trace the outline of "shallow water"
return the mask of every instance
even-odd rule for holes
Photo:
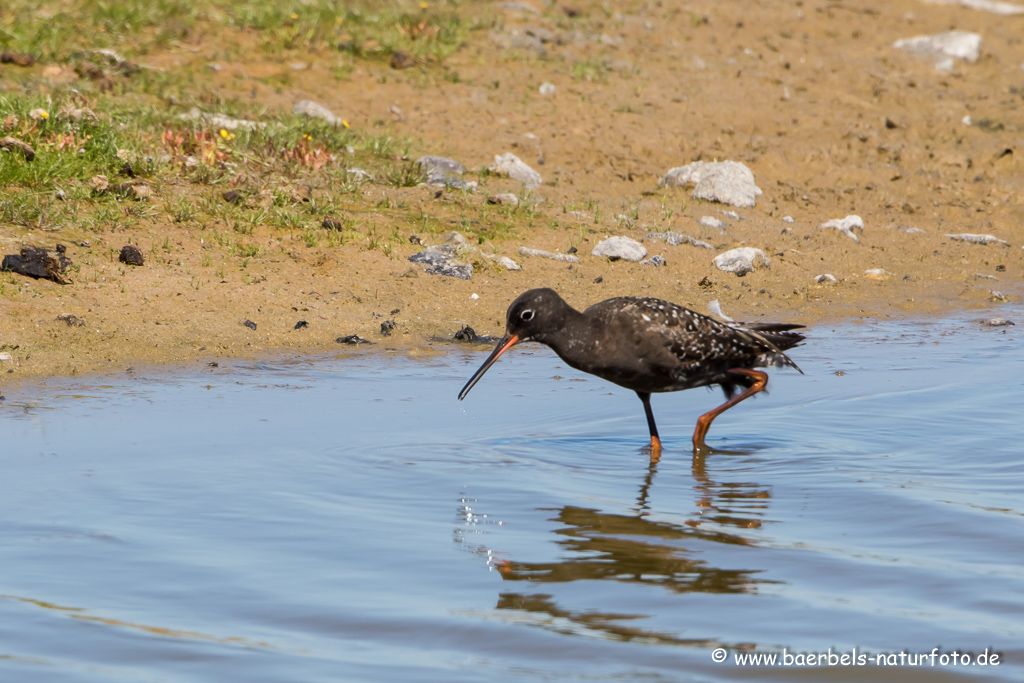
[[[143,371],[116,379],[65,381],[7,391],[0,413],[0,517],[0,681],[508,681],[917,680],[1024,680],[1024,325],[990,330],[964,318],[927,323],[881,323],[817,328],[793,356],[806,372],[772,371],[771,395],[750,400],[716,420],[708,442],[723,451],[694,461],[687,448],[695,417],[721,400],[703,389],[653,397],[666,452],[653,468],[642,448],[647,438],[642,406],[633,394],[565,367],[546,348],[525,346],[506,355],[462,403],[454,398],[485,353],[462,351],[424,361],[372,354],[258,365],[240,363],[187,376]],[[997,652],[1000,664],[903,667],[743,667],[734,655],[820,653],[836,654]],[[714,648],[725,648],[726,662],[712,662]]]

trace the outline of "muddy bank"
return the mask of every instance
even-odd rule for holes
[[[51,186],[6,186],[7,195],[38,194],[43,217],[33,223],[7,214],[0,228],[0,255],[17,254],[23,243],[66,247],[71,285],[3,272],[0,285],[0,384],[45,375],[119,371],[138,363],[213,362],[220,358],[344,350],[336,339],[354,334],[386,347],[431,354],[466,323],[482,334],[500,334],[506,305],[525,288],[550,285],[579,308],[615,295],[655,295],[704,312],[713,299],[734,319],[818,323],[845,318],[924,316],[1020,299],[1024,269],[1021,31],[1024,20],[956,6],[900,1],[856,4],[743,2],[688,10],[629,1],[608,12],[595,2],[523,10],[523,2],[460,8],[479,21],[459,49],[439,63],[348,58],[335,46],[270,55],[232,34],[139,56],[143,66],[189,75],[201,88],[240,98],[254,119],[310,99],[321,103],[351,127],[404,136],[411,142],[391,160],[400,169],[426,153],[461,161],[476,191],[441,185],[404,186],[379,174],[340,193],[322,174],[354,162],[341,155],[302,178],[303,195],[290,200],[297,219],[285,227],[257,217],[240,233],[237,215],[180,220],[172,206],[220,202],[231,178],[246,197],[295,184],[295,178],[259,174],[238,154],[216,170],[225,181],[201,182],[168,171],[145,197],[93,197],[86,176],[63,183],[69,196],[56,199]],[[693,161],[736,160],[749,168],[761,193],[747,208],[694,198],[693,187],[658,186],[667,171]],[[408,258],[455,230],[483,254],[511,257],[523,270],[508,270],[483,257],[468,257],[470,280],[431,273]],[[901,38],[944,33],[952,27],[982,36],[977,60],[934,58],[893,47]],[[4,65],[0,78],[7,90],[94,87],[60,64]],[[666,263],[658,266],[592,256],[599,241],[618,235],[630,237]],[[739,247],[760,248],[768,261],[741,277],[712,265],[717,254]],[[536,188],[487,170],[499,155],[512,152],[542,177]],[[100,207],[112,218],[88,225],[72,220],[48,226],[44,217],[71,203],[84,212]],[[336,219],[357,226],[338,237],[308,206],[337,201]],[[565,254],[576,249],[576,265],[518,253],[521,246]],[[670,231],[710,245],[669,244],[645,236]],[[142,267],[120,262],[118,253],[131,243],[146,256]],[[236,40],[250,51],[226,60],[222,41]],[[860,216],[863,228],[820,227],[848,216]],[[38,148],[33,162],[4,153],[0,163],[38,164],[47,150]],[[1000,241],[984,244],[950,238],[958,234],[990,235]],[[487,202],[495,194],[515,194],[520,204]],[[253,199],[238,212],[263,210]]]

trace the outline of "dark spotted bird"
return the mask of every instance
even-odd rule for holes
[[[581,312],[571,307],[552,289],[542,288],[525,291],[508,307],[506,332],[494,350],[463,388],[458,397],[462,400],[500,356],[517,343],[532,341],[550,346],[566,364],[636,392],[644,407],[650,432],[652,452],[662,449],[650,402],[651,393],[676,391],[717,384],[724,390],[726,402],[699,417],[692,439],[695,453],[706,448],[705,437],[713,420],[726,410],[765,389],[769,375],[754,368],[786,365],[801,370],[784,352],[802,342],[804,335],[790,331],[804,326],[795,324],[745,323],[723,323],[667,301],[644,297],[619,297],[602,301]]]

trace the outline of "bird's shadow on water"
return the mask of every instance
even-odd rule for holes
[[[765,522],[771,498],[771,488],[751,481],[736,481],[737,470],[729,467],[722,478],[713,465],[718,457],[750,456],[760,448],[727,451],[710,449],[697,455],[682,450],[662,451],[653,457],[650,448],[624,447],[618,440],[586,439],[588,452],[626,451],[635,479],[635,498],[626,509],[611,502],[606,509],[576,504],[537,508],[550,516],[546,520],[554,525],[547,540],[558,546],[558,558],[540,560],[512,555],[496,547],[468,544],[468,538],[457,531],[456,540],[464,549],[486,558],[509,588],[499,593],[495,610],[516,612],[515,621],[564,634],[677,646],[751,648],[751,643],[723,643],[707,638],[682,638],[674,633],[644,628],[638,624],[652,614],[615,612],[601,603],[614,601],[614,588],[586,590],[590,603],[582,608],[563,604],[559,597],[562,585],[579,581],[601,582],[679,594],[756,594],[760,585],[778,583],[761,577],[761,569],[717,565],[710,544],[757,548],[756,530]],[[570,441],[579,449],[579,439],[530,439],[533,448],[544,444],[556,451]],[[571,601],[578,601],[580,591],[569,591]],[[621,469],[604,476],[624,477]],[[656,498],[668,499],[663,507],[654,503]],[[549,557],[550,546],[544,549],[537,552]],[[623,459],[622,454],[603,457]],[[691,512],[680,512],[691,504]]]

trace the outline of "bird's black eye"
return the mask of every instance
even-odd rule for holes
[[[529,321],[533,319],[534,315],[534,311],[532,309],[528,309],[523,311],[520,315],[521,319],[525,321]]]

